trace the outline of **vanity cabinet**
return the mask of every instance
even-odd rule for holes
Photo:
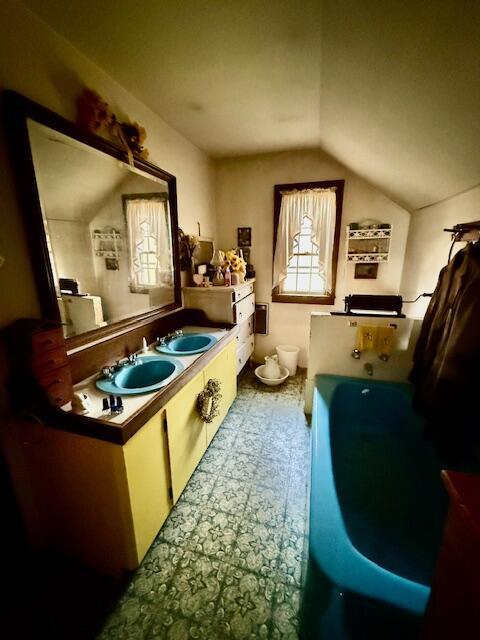
[[[133,535],[135,542],[134,557],[135,567],[139,564],[145,555],[155,537],[165,521],[171,509],[169,456],[168,451],[167,435],[164,428],[165,412],[161,410],[147,422],[122,448],[129,495],[129,500],[133,529]]]
[[[212,423],[206,423],[206,428],[207,448],[224,419],[228,411],[236,396],[237,387],[236,374],[236,344],[233,342],[206,367],[204,371],[204,379],[205,385],[211,378],[221,380],[221,392],[222,396],[219,409],[219,415],[214,419]]]
[[[176,503],[187,483],[226,415],[236,395],[236,346],[233,340],[229,345],[210,362],[201,373],[193,379],[169,401],[165,407],[170,460],[173,504]],[[208,382],[212,378],[219,380],[221,385],[220,414],[210,423],[203,423],[198,414],[196,407],[196,401],[198,396],[203,390]]]
[[[238,374],[250,358],[254,350],[254,325],[255,301],[254,284],[255,278],[242,284],[228,287],[222,286],[216,286],[207,288],[201,287],[183,287],[184,305],[189,308],[203,310],[211,321],[238,325],[237,342],[237,353],[236,366]]]
[[[173,503],[177,501],[196,467],[200,461],[206,449],[206,429],[196,409],[197,395],[202,392],[204,387],[203,371],[192,380],[166,404],[166,421],[170,458],[172,497]]]
[[[17,424],[17,432],[24,445],[24,455],[40,523],[37,546],[57,548],[104,573],[119,575],[123,571],[138,567],[201,459],[236,396],[235,340],[231,340],[195,377],[189,381],[123,445],[58,429],[25,423]],[[201,420],[196,408],[197,398],[211,377],[220,380],[222,397],[219,416],[209,425]]]
[[[170,475],[166,434],[163,430],[163,410],[154,416],[123,446],[101,440],[46,427],[40,436],[37,429],[26,424],[22,427],[21,436],[26,445],[26,456],[41,523],[43,546],[55,548],[105,573],[119,574],[124,569],[133,569],[138,566],[168,515],[171,505],[169,495]]]

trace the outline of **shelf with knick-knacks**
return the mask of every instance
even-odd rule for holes
[[[391,224],[381,223],[373,223],[369,224],[353,223],[347,226],[346,259],[347,262],[374,263],[387,262],[389,258],[392,229]]]
[[[97,257],[110,258],[118,259],[122,249],[122,233],[115,229],[111,228],[102,230],[98,229],[93,230],[92,237],[94,244],[94,252]]]

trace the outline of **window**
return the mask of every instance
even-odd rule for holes
[[[321,295],[325,293],[325,277],[320,275],[319,254],[318,246],[312,241],[312,219],[304,214],[299,233],[294,237],[293,252],[287,266],[287,274],[285,279],[282,284],[282,291],[286,293],[293,293],[302,294],[317,293]]]
[[[151,225],[147,222],[140,224],[140,230],[142,235],[142,239],[137,239],[137,257],[139,268],[137,274],[137,280],[139,285],[143,285],[147,287],[153,287],[157,285],[158,266],[157,249],[157,240],[152,234]]]
[[[333,304],[335,299],[336,267],[337,263],[344,180],[309,183],[300,183],[275,186],[274,219],[274,257],[272,301],[278,302],[324,304]]]
[[[165,194],[140,194],[136,195],[123,196],[128,235],[130,266],[129,288],[132,293],[148,293],[152,289],[164,286],[171,286],[173,281],[171,236],[169,224],[168,203]]]

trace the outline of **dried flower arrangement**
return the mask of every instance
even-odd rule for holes
[[[130,163],[133,164],[132,153],[144,159],[148,158],[148,151],[143,145],[146,138],[146,129],[136,122],[120,122],[100,95],[93,90],[85,87],[82,93],[77,100],[77,124],[83,128],[95,133],[102,131],[102,129],[110,135],[119,140],[126,150],[128,154]]]
[[[180,262],[180,266],[181,270],[191,270],[192,260],[193,254],[195,250],[199,245],[199,240],[197,236],[185,234],[182,229],[179,228],[178,233],[179,246]]]
[[[230,267],[233,272],[244,274],[246,273],[246,262],[242,257],[238,255],[236,249],[232,249],[225,252],[225,260],[224,267]]]
[[[219,380],[214,378],[209,379],[205,388],[197,397],[197,410],[203,422],[209,423],[213,422],[214,418],[218,416],[220,412],[220,403],[222,396],[220,392],[221,388],[221,384]]]

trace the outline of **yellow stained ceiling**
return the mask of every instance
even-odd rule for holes
[[[257,0],[143,0],[137,3],[120,0],[85,0],[66,3],[62,0],[26,0],[29,7],[183,135],[215,158],[278,150],[320,147],[411,211],[472,187],[480,182],[480,3],[448,0],[386,0],[261,1]]]

